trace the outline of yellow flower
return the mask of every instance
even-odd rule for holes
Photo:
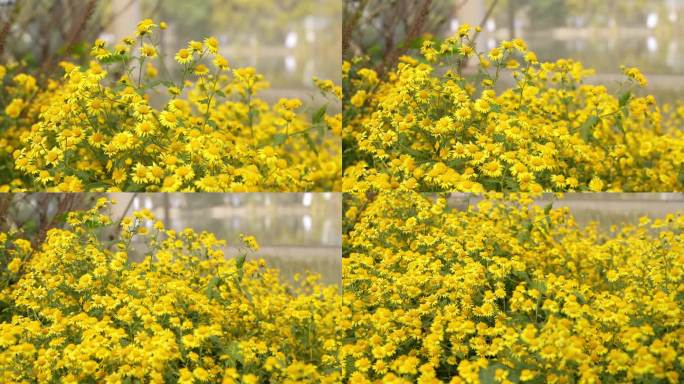
[[[47,164],[56,165],[60,160],[62,156],[63,152],[58,148],[51,148],[47,153],[45,157],[45,160]]]
[[[152,20],[150,19],[144,19],[137,24],[137,35],[142,36],[151,32],[152,28],[156,26]]]
[[[229,63],[227,59],[220,55],[218,55],[214,58],[213,63],[214,65],[221,70],[228,70],[229,68]]]
[[[182,48],[176,53],[175,58],[176,61],[181,64],[185,64],[189,63],[193,61],[193,56],[192,51],[186,48]]]
[[[204,48],[202,42],[194,41],[195,40],[188,42],[188,48],[195,52],[202,52],[202,51]]]
[[[423,61],[405,55],[383,80],[365,74],[375,73],[359,58],[343,62],[343,104],[356,108],[343,108],[345,151],[344,189],[348,192],[401,188],[410,185],[425,191],[468,191],[472,188],[532,192],[588,189],[589,181],[597,176],[610,191],[679,191],[684,189],[679,173],[684,147],[680,118],[670,107],[657,104],[653,96],[629,96],[627,100],[610,92],[605,86],[583,81],[594,72],[575,60],[561,59],[551,62],[540,62],[521,39],[505,41],[489,52],[480,52],[466,37],[469,32],[461,32],[438,43],[429,37],[425,37],[421,50]],[[475,64],[480,77],[462,76],[442,68],[453,56],[475,55],[480,59]],[[512,174],[495,184],[481,166],[495,160],[500,163],[504,175]],[[646,78],[636,68],[622,68],[630,82],[646,86]],[[526,62],[524,67],[508,55],[521,52]],[[501,83],[501,71],[515,79],[512,85]],[[428,172],[442,160],[447,167],[438,172]],[[453,135],[446,134],[449,119],[453,119]],[[519,163],[528,169],[515,170]],[[461,149],[467,145],[475,148],[467,151]],[[602,118],[596,119],[598,109]]]
[[[17,118],[20,114],[23,108],[24,108],[24,104],[23,100],[14,98],[10,103],[9,103],[5,109],[5,113],[8,117],[13,118]]]
[[[503,57],[503,51],[499,48],[493,48],[489,53],[489,58],[493,61],[500,61]]]
[[[352,97],[350,101],[352,105],[353,105],[358,108],[362,106],[365,101],[366,97],[366,91],[362,90],[360,90]]]
[[[11,262],[7,265],[7,269],[13,273],[17,273],[19,270],[22,264],[22,263],[21,259],[14,257]]]
[[[474,104],[475,110],[481,113],[486,113],[490,111],[490,103],[485,99],[481,98],[477,100],[476,100]]]
[[[334,357],[337,344],[336,325],[342,317],[339,287],[321,285],[315,275],[306,276],[300,283],[286,283],[263,260],[253,261],[225,258],[222,249],[227,244],[208,232],[197,233],[190,229],[165,232],[166,241],[160,242],[152,236],[138,239],[150,257],[139,263],[129,263],[128,245],[133,227],[140,234],[146,234],[151,223],[158,230],[163,230],[163,225],[156,221],[149,210],[138,211],[122,220],[122,231],[103,242],[100,238],[102,230],[113,221],[103,212],[110,208],[107,200],[99,199],[92,210],[68,212],[68,226],[62,229],[51,229],[26,268],[26,274],[3,293],[10,304],[6,309],[14,321],[0,324],[0,361],[19,354],[23,357],[12,362],[16,370],[5,374],[5,378],[13,382],[21,378],[37,381],[42,374],[57,375],[73,383],[83,374],[115,377],[121,372],[143,372],[152,362],[183,383],[210,382],[222,373],[223,382],[264,382],[276,377],[287,377],[295,381],[318,380],[339,381],[339,364]],[[60,351],[92,349],[95,355],[77,361],[55,353],[52,364],[37,372],[29,368],[42,364],[45,357],[37,352],[39,348]],[[230,345],[231,351],[267,369],[219,368],[230,358],[225,349],[213,349],[217,345]],[[43,313],[58,309],[59,317],[37,321],[29,315],[30,309]],[[14,248],[23,252],[31,249],[29,241],[16,238]],[[65,302],[75,292],[92,298],[87,301]],[[270,321],[251,324],[244,321],[265,315]],[[16,259],[8,264],[8,271],[18,271],[20,262]],[[40,344],[34,335],[51,335],[49,342]],[[133,354],[138,358],[121,361],[122,354]],[[111,345],[103,347],[103,328]],[[91,310],[102,314],[98,320],[89,316]],[[298,336],[310,331],[313,326],[317,331],[304,338]],[[0,234],[0,244],[6,244],[7,234]],[[256,302],[251,292],[264,292]],[[279,340],[275,349],[270,340]],[[179,367],[177,361],[186,362]]]
[[[537,376],[537,373],[531,370],[527,369],[523,369],[520,374],[520,380],[523,381],[529,381],[533,379]]]
[[[258,92],[268,87],[268,82],[253,68],[235,68],[232,76],[217,74],[230,69],[228,61],[217,53],[211,59],[217,76],[208,81],[211,72],[206,63],[193,64],[196,56],[218,51],[219,40],[210,37],[201,42],[193,41],[174,55],[186,71],[185,81],[150,81],[161,74],[149,58],[159,55],[152,34],[156,25],[150,19],[139,22],[135,36],[125,37],[113,50],[113,54],[126,55],[139,43],[141,63],[136,60],[119,60],[120,78],[103,81],[109,74],[99,60],[112,55],[101,41],[96,41],[90,53],[92,59],[85,68],[66,62],[59,63],[65,72],[63,77],[48,78],[40,83],[32,76],[20,72],[26,69],[21,64],[16,66],[16,74],[1,91],[7,123],[0,135],[0,156],[6,157],[7,171],[0,174],[0,190],[22,191],[37,187],[52,191],[65,191],[86,189],[115,191],[137,189],[148,191],[252,191],[339,190],[341,186],[341,152],[342,116],[328,114],[325,109],[300,108],[302,101],[291,99],[284,104],[271,104],[259,98]],[[315,80],[322,90],[341,96],[341,88],[328,81]],[[309,131],[315,125],[320,125],[316,140],[301,133]],[[174,172],[183,163],[193,170],[178,177]],[[138,78],[138,72],[131,69],[140,64],[146,75]],[[159,109],[149,103],[153,99],[168,107]],[[312,116],[312,109],[322,112],[322,116]],[[273,149],[263,156],[265,146]],[[168,94],[159,91],[162,86],[167,88]],[[286,144],[280,140],[287,135]]]
[[[589,183],[589,189],[594,192],[599,192],[603,190],[604,184],[602,180],[598,177],[593,177]]]
[[[152,134],[155,130],[156,128],[153,122],[149,120],[143,120],[137,124],[135,130],[138,135],[142,137],[145,137]]]
[[[214,37],[206,37],[204,41],[205,46],[206,46],[208,51],[213,54],[217,54],[218,53],[219,43],[218,39]]]
[[[501,175],[502,173],[502,169],[501,165],[498,161],[494,160],[489,162],[482,166],[482,171],[485,175],[493,177],[497,177]]]
[[[341,381],[352,381],[361,377],[370,382],[385,382],[389,374],[413,382],[453,381],[479,383],[483,374],[502,382],[513,379],[516,371],[521,382],[544,380],[551,381],[580,374],[582,378],[594,380],[619,378],[626,374],[644,378],[673,369],[677,356],[684,352],[676,336],[684,329],[680,322],[682,298],[671,290],[681,282],[672,280],[671,270],[682,271],[684,262],[669,250],[684,246],[684,240],[674,235],[680,224],[661,219],[639,226],[631,224],[608,231],[598,225],[580,226],[568,208],[542,208],[525,193],[490,193],[477,197],[483,201],[454,209],[433,194],[399,191],[381,191],[370,198],[364,193],[348,194],[344,217],[343,295],[347,317],[339,326],[342,330],[339,358],[346,364]],[[648,270],[650,284],[642,283],[644,270]],[[629,310],[643,306],[653,308],[651,312]],[[548,366],[553,365],[555,378],[548,375]],[[517,358],[510,359],[511,350]]]
[[[140,49],[140,55],[144,57],[148,57],[152,58],[157,57],[158,53],[155,47],[149,44],[145,43]]]
[[[159,119],[161,124],[165,127],[170,128],[174,128],[176,127],[178,123],[178,119],[175,113],[171,111],[164,111],[160,114]]]
[[[194,383],[194,379],[193,374],[191,371],[186,368],[181,368],[179,372],[179,376],[178,381],[179,384],[192,384]]]
[[[623,67],[623,72],[626,76],[632,80],[633,80],[641,87],[646,87],[648,83],[646,78],[641,72],[638,68],[632,67]]]
[[[193,376],[200,381],[208,381],[210,377],[209,373],[203,368],[202,367],[198,367],[193,370]]]
[[[254,251],[258,251],[259,249],[259,245],[257,242],[255,237],[251,236],[247,236],[241,235],[241,238],[244,244],[248,247]]]
[[[134,139],[133,135],[129,132],[125,131],[126,132],[120,132],[115,135],[112,139],[110,145],[113,149],[113,151],[123,151],[129,149],[133,147]]]
[[[208,74],[209,73],[209,69],[204,65],[202,64],[200,64],[196,66],[194,70],[195,75],[202,76],[204,76]]]
[[[158,75],[158,70],[151,62],[147,64],[146,69],[146,75],[150,78],[156,78]]]

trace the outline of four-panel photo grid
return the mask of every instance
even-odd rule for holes
[[[684,1],[667,0],[0,0],[0,383],[238,384],[295,383],[403,384],[548,383],[554,384],[683,383],[684,375]]]

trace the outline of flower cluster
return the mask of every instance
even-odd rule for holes
[[[354,383],[511,383],[515,382],[550,383],[682,382],[684,369],[684,214],[669,214],[661,219],[641,218],[637,224],[600,230],[596,223],[580,228],[567,208],[533,206],[525,195],[493,196],[460,210],[449,208],[445,198],[433,198],[413,192],[389,191],[380,193],[371,201],[352,201],[345,215],[348,225],[343,273],[345,321],[340,324],[345,338],[340,353],[344,377]]]
[[[14,169],[12,158],[13,152],[20,146],[21,136],[38,118],[42,104],[46,102],[49,90],[55,89],[56,85],[55,81],[49,81],[46,87],[47,91],[40,88],[35,77],[24,73],[20,73],[21,66],[16,64],[6,66],[0,65],[0,188],[4,189],[21,187],[26,179],[22,174]]]
[[[102,211],[108,202],[101,199],[93,210],[70,213],[67,219],[70,229],[51,229],[42,245],[34,249],[29,242],[4,233],[0,234],[0,261],[3,267],[1,279],[0,382],[124,383],[200,383],[213,382],[254,384],[263,382],[310,383],[338,382],[340,376],[336,354],[338,346],[335,325],[338,321],[340,300],[337,286],[321,286],[312,275],[294,285],[282,282],[275,270],[266,267],[263,260],[246,260],[247,252],[258,247],[254,237],[244,236],[240,256],[228,260],[221,249],[226,244],[210,233],[168,230],[147,211],[143,210],[121,220],[119,232],[112,241],[100,241],[104,231],[111,233],[110,217]],[[130,262],[129,258],[142,255],[142,262]]]
[[[272,106],[257,97],[258,92],[269,85],[252,67],[231,69],[228,60],[219,53],[219,41],[212,37],[190,43],[174,55],[179,67],[176,82],[157,80],[159,70],[153,64],[159,55],[153,31],[159,27],[149,19],[138,23],[137,33],[111,48],[99,39],[92,47],[90,64],[86,68],[63,62],[64,80],[50,82],[39,98],[14,98],[5,108],[3,136],[8,140],[21,136],[21,144],[12,144],[13,154],[7,160],[17,172],[24,175],[24,185],[11,185],[4,172],[0,182],[15,189],[74,191],[249,191],[339,190],[341,186],[341,114],[328,115],[326,105],[310,113],[311,118],[306,118],[299,99],[282,99]],[[26,93],[37,92],[35,82],[24,82],[31,76],[19,75],[12,79],[9,94],[21,87]],[[317,80],[320,89],[327,90],[335,102],[338,87],[330,82]],[[32,83],[33,90],[25,89]]]
[[[505,41],[489,52],[480,52],[476,49],[469,25],[464,25],[455,36],[442,41],[425,40],[421,50],[423,58],[402,57],[397,67],[383,80],[359,58],[343,64],[344,107],[344,191],[399,189],[403,190],[480,192],[486,190],[535,192],[546,191],[678,191],[684,189],[684,134],[681,123],[684,107],[659,107],[652,95],[640,97],[635,89],[647,85],[646,77],[636,68],[622,68],[626,78],[615,92],[604,86],[587,84],[583,80],[592,73],[578,62],[562,59],[555,62],[540,62],[521,39]]]

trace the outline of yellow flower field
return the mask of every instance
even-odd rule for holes
[[[64,78],[39,81],[16,64],[0,67],[0,78],[2,82],[0,148],[1,163],[0,185],[3,190],[43,190],[69,192],[92,191],[270,191],[339,190],[341,186],[341,114],[327,114],[328,103],[304,114],[301,99],[282,99],[272,106],[258,98],[258,92],[268,87],[266,80],[252,68],[231,68],[228,60],[220,54],[218,40],[212,36],[200,41],[191,41],[174,55],[180,80],[173,82],[159,79],[156,29],[166,26],[147,19],[139,22],[136,33],[110,48],[100,39],[92,45],[90,65],[83,67],[63,61]],[[332,104],[341,96],[341,89],[330,80],[314,80]]]
[[[339,324],[344,337],[340,352],[344,379],[351,383],[658,383],[680,383],[684,375],[684,215],[673,213],[655,221],[644,217],[637,223],[603,231],[594,223],[582,229],[567,208],[529,206],[532,200],[524,195],[492,195],[462,211],[448,208],[446,198],[429,198],[415,192],[381,192],[371,200],[355,197],[347,201],[343,281],[346,320]]]
[[[212,382],[253,384],[267,382],[294,383],[339,383],[338,343],[337,324],[341,315],[339,287],[319,284],[315,276],[308,276],[293,286],[280,280],[277,271],[266,267],[263,260],[253,260],[248,251],[259,248],[255,238],[244,235],[242,250],[237,258],[226,259],[221,248],[226,243],[207,232],[166,230],[146,209],[113,224],[106,212],[107,201],[102,198],[92,210],[68,213],[68,229],[50,229],[44,243],[34,249],[29,241],[17,237],[15,233],[0,233],[0,262],[3,267],[0,277],[0,383],[205,383]],[[111,240],[100,240],[105,233],[118,225],[121,231]],[[139,264],[128,260],[136,251],[144,251],[144,259]]]
[[[545,191],[684,191],[684,106],[659,105],[651,94],[642,96],[638,89],[647,85],[647,79],[637,68],[623,67],[624,79],[617,89],[585,82],[593,71],[572,60],[560,59],[554,62],[540,62],[522,39],[504,41],[488,52],[480,52],[475,45],[471,26],[462,25],[456,35],[441,41],[429,39],[423,41],[420,57],[404,56],[386,79],[381,77],[360,58],[345,62],[343,68],[344,104],[344,171],[343,190],[348,192],[394,189],[424,191],[449,191],[480,192],[485,190],[538,192]]]

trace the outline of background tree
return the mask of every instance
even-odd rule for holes
[[[427,33],[433,33],[442,29],[456,9],[468,0],[419,0],[415,1],[397,0],[346,0],[344,4],[343,17],[343,57],[348,58],[360,55],[368,55],[371,61],[375,63],[378,70],[382,72],[393,65],[400,56],[410,49],[416,47],[419,39]]]
[[[22,1],[4,2],[0,4],[0,63],[23,62],[45,74],[50,74],[54,69],[58,61],[68,56],[80,56],[90,48],[83,45],[82,41],[93,41],[107,25],[105,17],[108,11],[108,2],[96,0],[30,0]]]

